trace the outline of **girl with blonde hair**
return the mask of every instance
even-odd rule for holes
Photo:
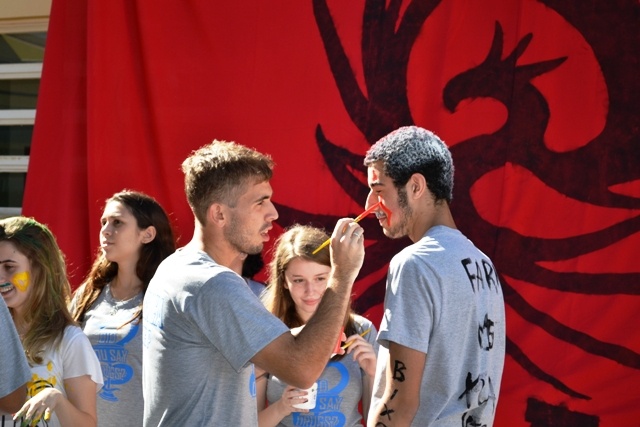
[[[99,363],[89,341],[80,328],[76,325],[67,309],[70,293],[64,258],[49,228],[31,218],[23,217],[14,217],[0,220],[0,292],[10,311],[31,368],[32,378],[28,384],[27,401],[13,418],[28,425],[67,426],[96,426],[96,394],[102,384],[102,374]],[[0,414],[5,423],[9,422],[11,415]]]

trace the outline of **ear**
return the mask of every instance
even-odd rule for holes
[[[410,198],[416,199],[422,197],[428,190],[427,184],[426,180],[422,174],[418,173],[414,173],[410,178],[406,185],[407,193]]]
[[[214,225],[220,225],[224,223],[226,217],[225,215],[224,206],[218,203],[214,203],[210,205],[207,211],[207,218],[208,222]]]
[[[154,226],[150,226],[148,227],[142,231],[142,244],[146,244],[154,240],[156,236],[157,232],[156,228]]]

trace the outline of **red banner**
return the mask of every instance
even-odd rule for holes
[[[492,258],[500,273],[507,304],[508,353],[496,421],[497,426],[635,426],[640,418],[640,333],[636,325],[640,304],[640,128],[640,5],[636,0],[565,1],[493,0],[351,1],[329,0],[241,1],[53,0],[23,211],[50,225],[67,256],[75,285],[84,277],[98,243],[99,219],[104,199],[126,187],[154,195],[172,216],[182,245],[191,238],[193,220],[184,196],[180,164],[190,151],[215,139],[233,140],[271,154],[277,163],[273,184],[281,228],[298,221],[331,228],[338,217],[361,213],[367,191],[362,155],[381,136],[402,125],[416,124],[434,131],[450,145],[456,166],[456,184],[452,209],[459,228]],[[408,242],[388,240],[372,220],[362,220],[367,239],[367,256],[356,286],[355,309],[379,323],[387,261]]]

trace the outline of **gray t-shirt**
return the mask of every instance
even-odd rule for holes
[[[359,405],[363,395],[363,384],[365,373],[349,353],[339,360],[329,362],[318,380],[316,407],[307,413],[294,412],[283,419],[277,426],[291,427],[300,426],[331,427],[350,427],[361,426],[362,417],[359,411]],[[274,376],[268,376],[266,398],[270,405],[280,399],[286,386],[280,379]],[[377,348],[376,339],[376,330],[370,321],[361,316],[355,316],[356,329],[360,334],[371,327],[371,332],[364,337],[374,348],[374,352]]]
[[[104,384],[97,397],[98,426],[106,427],[141,426],[143,415],[142,382],[142,333],[140,319],[130,322],[142,302],[143,294],[141,293],[126,301],[114,300],[110,290],[110,285],[106,285],[98,298],[86,313],[82,326],[84,333],[88,336],[102,369]]]
[[[11,393],[31,380],[31,372],[21,343],[12,318],[4,300],[0,296],[0,338],[1,347],[0,356],[0,397],[4,397]]]
[[[497,273],[490,259],[478,249],[460,231],[444,226],[437,226],[430,229],[421,240],[406,248],[393,258],[389,266],[383,316],[378,337],[380,348],[375,380],[373,405],[377,406],[384,390],[384,369],[389,358],[388,349],[390,341],[427,354],[420,392],[420,404],[412,426],[428,426],[493,425],[504,363],[506,334],[504,300]]]
[[[216,263],[206,253],[186,246],[177,251],[162,262],[150,284],[144,298],[143,335],[143,368],[144,426],[257,426],[255,371],[250,359],[275,339],[290,331],[281,321],[267,311],[242,278],[231,270]]]

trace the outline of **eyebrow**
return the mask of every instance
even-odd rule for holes
[[[12,262],[16,262],[16,261],[12,259],[9,259],[5,260],[0,260],[0,264],[8,263]]]
[[[263,201],[271,199],[271,195],[264,195],[256,199],[254,203],[259,203]]]
[[[293,278],[298,278],[302,277],[303,278],[307,276],[303,274],[291,274],[289,275]],[[327,275],[331,273],[329,272],[325,272],[327,273],[320,273],[312,275],[311,277],[317,277]]]
[[[106,215],[103,214],[101,217],[101,219],[110,218],[116,218],[121,217],[124,215],[120,213],[110,213]]]

